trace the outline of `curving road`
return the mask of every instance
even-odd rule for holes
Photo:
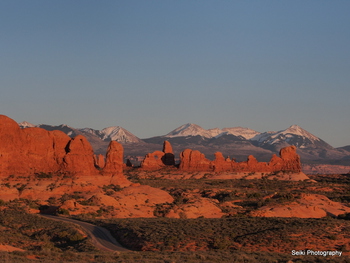
[[[83,229],[92,240],[93,244],[100,249],[106,251],[131,251],[121,246],[110,233],[107,229],[88,223],[72,219],[55,216],[51,215],[47,215],[41,214],[41,216],[55,220],[63,221],[73,223],[82,227]]]

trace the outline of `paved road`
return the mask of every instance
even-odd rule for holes
[[[88,223],[72,219],[55,216],[51,215],[47,215],[41,214],[41,216],[52,219],[57,220],[73,223],[82,227],[83,229],[88,235],[92,240],[93,244],[100,249],[106,251],[131,251],[121,246],[110,233],[107,229]]]

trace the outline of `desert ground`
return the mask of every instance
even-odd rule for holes
[[[178,171],[166,168],[156,172],[130,168],[125,171],[125,175],[132,184],[126,188],[111,184],[96,187],[83,185],[79,178],[62,178],[58,175],[40,174],[35,177],[11,176],[2,180],[1,197],[1,221],[2,232],[0,257],[9,262],[181,262],[215,262],[219,261],[226,262],[345,262],[349,260],[350,238],[349,174],[329,175],[309,175],[309,180],[295,181],[272,179],[208,179],[209,175],[202,177],[195,173],[186,174],[191,179],[163,179],[172,174],[176,175]],[[99,250],[79,227],[64,222],[54,222],[39,216],[40,213],[51,213],[92,223],[106,228],[129,252],[108,252]],[[342,256],[322,256],[292,255],[292,250],[342,251]],[[33,193],[40,189],[42,193],[35,200]],[[22,191],[19,198],[11,198],[17,191]]]

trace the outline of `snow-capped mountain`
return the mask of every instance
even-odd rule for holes
[[[187,123],[177,128],[164,136],[165,137],[171,138],[176,137],[197,136],[200,136],[205,138],[209,138],[213,137],[210,131],[206,130],[198,125],[190,123]]]
[[[22,128],[37,127],[35,125],[25,121],[22,122],[17,124],[21,127]]]
[[[95,135],[99,138],[104,141],[110,141],[114,140],[119,142],[122,143],[137,143],[141,142],[141,139],[140,139],[136,136],[127,130],[119,126],[111,126],[113,127],[108,127],[101,130],[97,130],[90,128],[89,128],[78,129],[79,131]]]
[[[35,127],[39,127],[50,131],[55,130],[59,130],[65,133],[70,137],[74,137],[78,135],[84,135],[90,142],[93,141],[96,143],[96,140],[101,139],[99,140],[108,141],[114,140],[122,143],[138,143],[143,141],[137,137],[130,132],[123,128],[119,126],[115,126],[102,129],[101,131],[90,128],[85,128],[79,129],[73,128],[64,124],[56,126],[43,124],[36,125],[26,122],[22,122],[18,124],[22,128]]]
[[[237,136],[241,136],[246,139],[248,140],[260,134],[261,133],[254,130],[248,128],[240,127],[233,127],[231,128],[223,128],[222,131],[227,133],[230,134]]]
[[[258,146],[266,148],[279,148],[283,147],[287,145],[294,145],[300,149],[311,148],[309,147],[315,148],[319,147],[324,148],[332,148],[331,146],[316,136],[296,125],[292,125],[287,129],[275,132],[271,131],[262,133],[255,136],[251,138],[251,141],[255,142]]]
[[[119,126],[111,126],[113,127],[108,127],[103,129],[99,132],[101,140],[109,141],[114,140],[123,143],[137,143],[142,141],[137,137],[127,130]]]
[[[200,136],[204,138],[216,138],[220,137],[224,135],[228,135],[230,134],[239,137],[241,136],[244,139],[249,139],[261,133],[248,128],[239,127],[225,128],[221,129],[217,128],[209,129],[207,130],[198,125],[190,123],[187,123],[177,128],[164,136],[170,138],[177,137],[196,136]]]

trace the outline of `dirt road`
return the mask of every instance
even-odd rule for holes
[[[82,227],[83,229],[92,240],[93,244],[100,249],[106,251],[130,251],[119,244],[107,229],[88,223],[72,219],[55,216],[51,215],[47,215],[41,214],[41,216],[55,220],[63,221],[73,223]]]

